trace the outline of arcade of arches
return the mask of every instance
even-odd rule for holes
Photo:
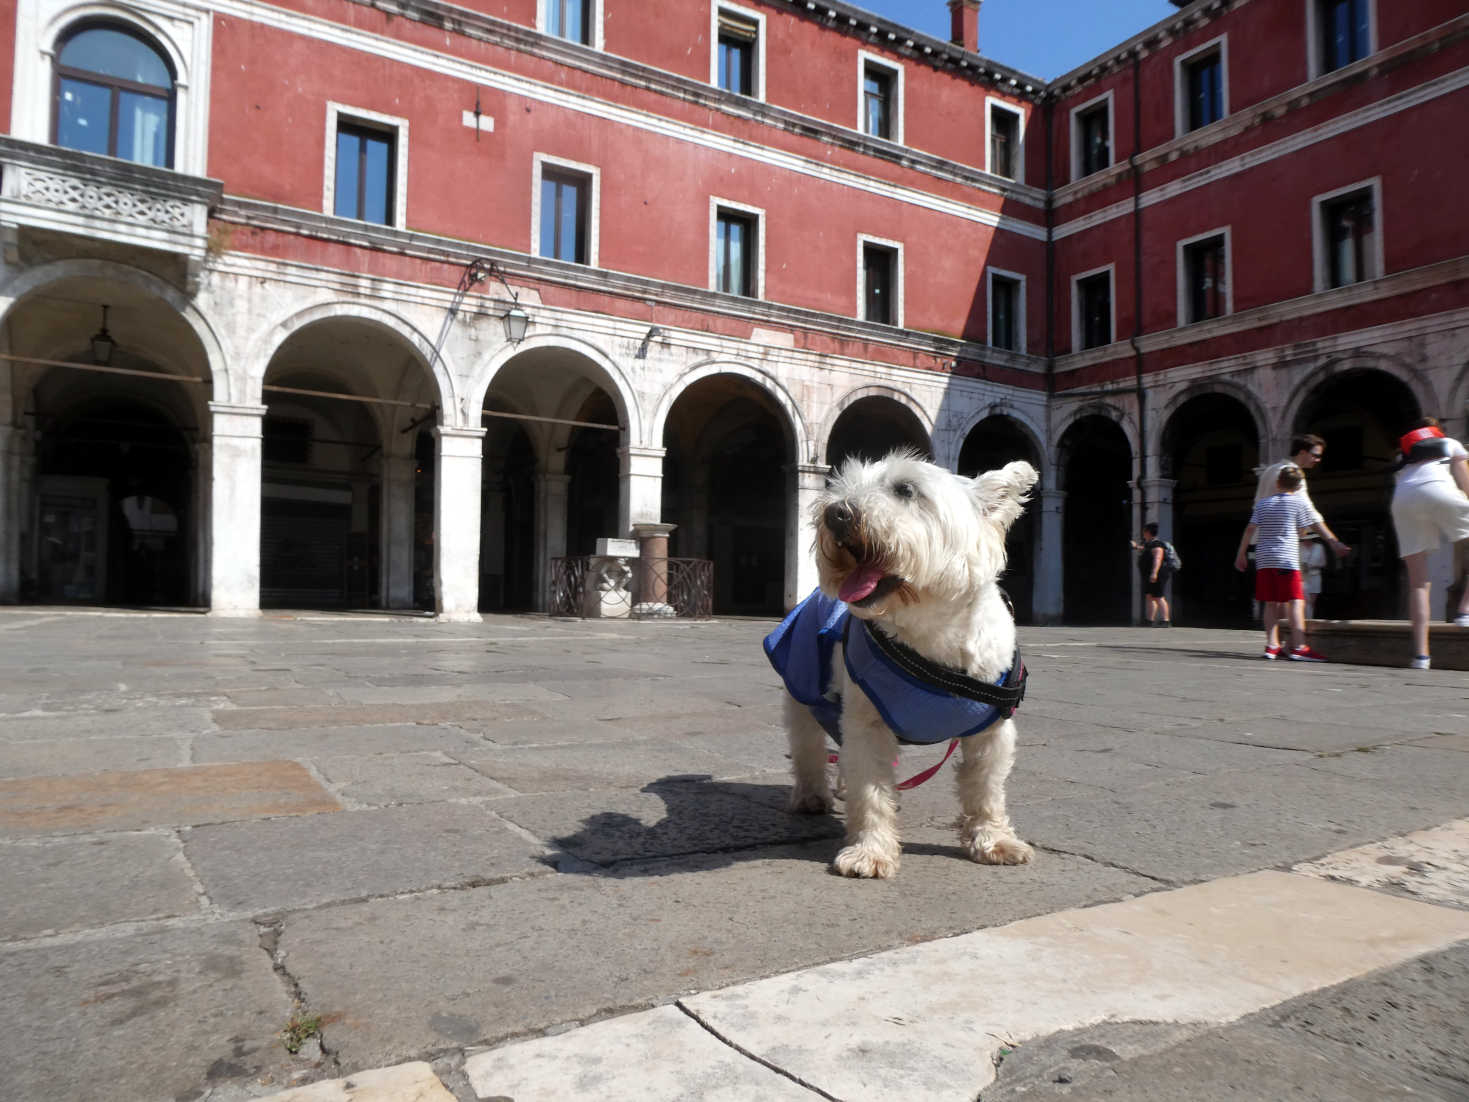
[[[210,600],[213,437],[207,357],[191,331],[161,301],[109,291],[115,365],[140,375],[98,375],[38,361],[92,362],[85,338],[96,325],[97,287],[75,281],[19,301],[8,318],[15,356],[6,371],[16,417],[10,470],[21,520],[10,593],[28,601],[161,606],[201,605]],[[338,316],[296,328],[276,349],[265,372],[259,448],[259,602],[262,606],[433,609],[440,600],[443,450],[439,392],[421,352],[372,321]],[[550,555],[593,553],[598,539],[629,534],[629,418],[623,393],[602,367],[577,351],[544,346],[515,355],[497,372],[483,402],[484,440],[474,440],[479,476],[477,605],[487,611],[543,608]],[[645,476],[671,532],[670,554],[714,560],[716,614],[770,616],[783,611],[807,537],[798,528],[796,433],[787,407],[753,377],[729,371],[700,377],[672,398],[659,449],[640,449],[656,469]],[[1318,432],[1327,442],[1325,462],[1311,475],[1312,497],[1354,554],[1328,569],[1319,612],[1328,617],[1401,616],[1403,589],[1388,508],[1394,438],[1421,410],[1410,387],[1382,369],[1327,366],[1297,405],[1289,429]],[[1182,622],[1243,626],[1251,615],[1248,583],[1230,568],[1233,547],[1248,515],[1257,465],[1277,459],[1262,446],[1261,414],[1244,395],[1204,387],[1169,412],[1160,435],[1161,505],[1187,566],[1174,585]],[[1127,623],[1135,616],[1136,460],[1127,436],[1111,414],[1099,411],[1070,423],[1056,447],[1055,485],[1043,491],[1058,502],[1059,604],[1068,623]],[[933,444],[919,415],[897,398],[868,393],[843,408],[820,447],[828,463],[905,447],[930,455]],[[1042,485],[1010,536],[1006,585],[1022,623],[1042,617]],[[1020,457],[1045,470],[1040,442],[1019,421],[999,414],[977,422],[960,444],[956,468],[971,475]]]

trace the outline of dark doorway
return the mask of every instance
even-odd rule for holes
[[[1065,622],[1072,624],[1123,624],[1131,622],[1132,551],[1130,546],[1132,457],[1128,440],[1118,425],[1102,415],[1082,417],[1065,432],[1060,447],[1065,500],[1063,522],[1063,593]]]
[[[1039,470],[1039,460],[1029,437],[1013,418],[994,416],[981,421],[966,437],[958,459],[958,473],[971,477],[1016,460],[1024,460]],[[1023,515],[1011,528],[1006,544],[1007,566],[1002,585],[1014,605],[1017,621],[1026,624],[1033,623],[1034,564],[1039,512],[1039,483]]]
[[[194,453],[189,440],[197,430],[177,428],[167,417],[142,403],[121,399],[90,404],[42,432],[38,448],[38,501],[35,597],[41,601],[175,607],[189,602],[192,559]]]
[[[1172,596],[1179,602],[1173,618],[1194,626],[1247,627],[1252,621],[1253,576],[1233,570],[1235,551],[1252,509],[1257,467],[1262,461],[1255,424],[1247,408],[1235,398],[1220,394],[1203,394],[1185,401],[1168,421],[1163,434],[1162,452],[1174,481],[1173,541],[1187,567],[1172,580]]]
[[[577,427],[572,429],[568,444],[565,469],[568,475],[566,553],[573,556],[594,554],[598,538],[615,538],[623,535],[618,528],[619,480],[619,431]],[[589,423],[617,425],[618,415],[611,398],[600,389],[583,402],[573,419]]]
[[[833,427],[827,448],[827,463],[838,468],[847,458],[854,457],[870,461],[882,459],[895,450],[910,449],[926,459],[931,459],[932,453],[928,436],[917,416],[900,402],[882,396],[870,396],[854,402],[841,413]]]

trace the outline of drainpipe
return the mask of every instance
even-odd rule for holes
[[[1054,97],[1045,92],[1044,100],[1045,166],[1044,173],[1046,189],[1045,210],[1046,240],[1046,277],[1045,281],[1046,307],[1045,351],[1046,361],[1046,392],[1049,404],[1055,393],[1055,285],[1054,230],[1055,216],[1054,191],[1057,185],[1053,177],[1053,133]]]
[[[1148,505],[1146,484],[1147,468],[1147,422],[1146,395],[1143,379],[1143,356],[1139,340],[1142,333],[1143,307],[1143,276],[1141,218],[1141,171],[1139,163],[1141,148],[1141,107],[1140,68],[1141,48],[1132,52],[1134,147],[1129,158],[1133,187],[1134,322],[1130,343],[1133,350],[1136,398],[1138,411],[1139,450],[1137,483],[1141,518],[1146,523]]]

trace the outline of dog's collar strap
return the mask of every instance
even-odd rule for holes
[[[1024,698],[1028,675],[1017,644],[1009,669],[1003,679],[997,684],[979,680],[953,668],[932,661],[906,645],[873,628],[865,621],[861,621],[862,627],[875,647],[885,658],[909,677],[954,695],[995,707],[1006,718],[1012,716]]]

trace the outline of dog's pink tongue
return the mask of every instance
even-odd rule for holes
[[[859,565],[847,578],[839,590],[839,599],[848,603],[859,601],[869,595],[876,587],[884,575],[881,569],[874,565]]]

